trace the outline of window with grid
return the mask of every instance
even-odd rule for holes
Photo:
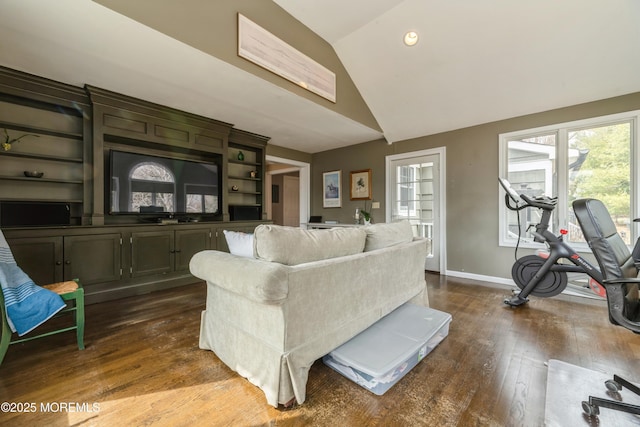
[[[640,166],[637,147],[638,121],[640,111],[596,118],[500,135],[500,176],[506,178],[517,192],[535,196],[543,194],[558,198],[558,203],[552,216],[551,229],[556,233],[562,228],[569,231],[565,239],[577,249],[587,250],[582,234],[571,207],[574,200],[587,197],[602,200],[607,207],[623,239],[631,246],[637,234],[632,221],[638,214],[638,192],[640,188],[639,175],[635,172]],[[505,208],[504,194],[501,190],[500,195],[500,245],[514,245],[520,235],[522,245],[534,247],[530,226],[536,224],[540,218],[540,212],[534,208],[528,208],[516,213]]]

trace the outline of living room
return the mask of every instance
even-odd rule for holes
[[[429,122],[429,115],[457,117],[461,120],[434,130],[411,134],[412,128],[402,119],[391,125],[371,105],[381,105],[370,93],[374,85],[360,86],[363,72],[338,54],[349,50],[350,46],[332,46],[313,32],[282,8],[288,3],[259,1],[217,2],[215,17],[205,5],[184,6],[167,2],[161,7],[148,2],[104,1],[77,4],[63,3],[53,11],[33,1],[2,6],[12,18],[1,34],[3,41],[0,66],[82,89],[88,84],[94,95],[123,96],[227,123],[233,123],[236,140],[256,135],[264,142],[264,159],[307,167],[308,178],[301,180],[301,199],[306,210],[300,222],[313,215],[342,223],[354,223],[354,210],[366,208],[364,200],[351,200],[348,193],[351,171],[371,170],[371,201],[379,203],[379,208],[371,210],[374,223],[388,222],[389,210],[387,161],[389,157],[413,153],[436,152],[442,155],[440,261],[437,268],[431,269],[440,273],[427,275],[430,292],[442,298],[436,307],[454,312],[454,317],[473,321],[473,317],[462,317],[464,298],[470,298],[475,287],[490,288],[477,292],[492,301],[490,308],[469,303],[469,310],[482,317],[501,307],[500,297],[512,288],[511,269],[515,244],[500,241],[504,196],[496,179],[507,171],[501,161],[500,137],[508,134],[600,118],[633,121],[633,134],[637,135],[637,112],[640,108],[640,88],[636,78],[638,66],[633,54],[639,38],[635,29],[623,36],[631,18],[638,15],[637,6],[625,1],[602,7],[607,30],[597,30],[598,34],[617,34],[617,45],[608,39],[604,46],[590,45],[598,53],[622,50],[627,62],[612,62],[605,75],[601,69],[587,77],[557,65],[562,48],[546,59],[546,65],[525,72],[521,54],[505,53],[503,58],[488,56],[497,69],[506,68],[508,73],[522,72],[523,83],[542,68],[558,68],[558,80],[542,79],[534,89],[519,91],[507,84],[493,97],[467,90],[467,83],[496,89],[495,82],[463,74],[450,100],[411,117],[409,121]],[[248,18],[337,74],[337,99],[333,102],[283,78],[238,55],[238,13]],[[603,319],[589,330],[572,331],[568,334],[597,333],[602,346],[629,348],[630,355],[637,354],[638,337],[606,323],[606,307],[590,301],[573,305],[550,298],[541,300],[527,310],[530,322],[542,321],[531,312],[542,310],[545,316],[555,309],[569,312],[591,310],[593,303]],[[77,200],[89,195],[88,207],[76,215],[82,225],[101,227],[111,226],[105,207],[104,187],[83,171],[79,174],[86,184]],[[627,356],[615,355],[616,363],[600,363],[594,359],[607,357],[607,351],[586,349],[590,342],[582,337],[579,342],[584,348],[569,356],[576,363],[584,356],[581,352],[593,352],[584,365],[605,370],[616,368],[634,373]],[[340,207],[325,207],[322,190],[325,172],[341,171],[343,194]],[[566,43],[581,45],[579,37],[563,40],[550,37],[540,42],[539,50]],[[170,285],[155,284],[147,290],[166,292],[193,310]],[[579,6],[565,5],[559,13],[565,19],[580,17]],[[460,302],[446,301],[445,289],[459,285]],[[572,93],[550,105],[539,101],[557,92]],[[6,363],[19,363],[11,354],[28,355],[29,349],[10,348]],[[80,55],[86,59],[73,81],[68,64],[77,64]],[[224,79],[216,83],[215,73],[237,74],[230,84]],[[553,321],[554,330],[562,322],[579,323],[580,315]],[[109,305],[111,312],[120,314],[134,324],[143,320],[128,317],[115,306]],[[475,52],[474,61],[467,69],[480,72],[480,55]],[[312,384],[318,389],[328,374],[322,370]],[[497,103],[500,116],[480,115]],[[411,2],[387,2],[388,11],[395,6],[413,7]],[[157,62],[149,61],[142,70],[136,68],[145,57],[144,51]],[[177,16],[189,24],[193,32],[174,24]],[[109,140],[106,148],[125,146],[124,140]],[[389,76],[389,82],[378,81],[380,87],[391,85],[401,78]],[[88,305],[88,312],[99,313],[101,303]],[[493,41],[513,36],[505,28]],[[551,332],[536,328],[532,340]],[[12,400],[12,388],[7,388],[2,400]],[[202,289],[195,289],[191,295],[204,300]],[[96,302],[111,304],[111,298],[94,297]],[[47,344],[37,343],[37,348],[43,353],[49,351]],[[433,94],[416,88],[421,98],[428,98]],[[525,245],[518,254],[533,253],[534,249]],[[119,323],[109,324],[104,313],[105,332]],[[107,44],[99,44],[108,33],[114,38]],[[493,405],[512,404],[492,401],[486,409],[490,413]],[[67,50],[53,52],[53,46],[66,45]],[[189,324],[197,335],[197,322],[190,318]],[[178,79],[196,81],[196,87],[190,86]],[[544,395],[544,386],[536,376],[540,389],[536,392]],[[94,343],[106,334],[95,331]],[[287,114],[287,118],[276,121],[271,116]],[[180,277],[181,285],[191,285],[190,280]],[[83,33],[89,46],[80,46]],[[471,118],[466,116],[468,109],[478,114]],[[468,15],[463,18],[467,26],[473,19]],[[537,103],[525,104],[526,98],[534,98]],[[31,394],[23,391],[19,395],[26,400]],[[378,405],[374,400],[365,399],[367,405]],[[491,417],[484,419],[484,425],[492,425]],[[17,144],[34,144],[26,138]],[[202,227],[203,221],[185,227]],[[380,423],[397,419],[389,415]],[[418,43],[427,44],[432,40],[427,37]],[[245,91],[232,92],[239,84]],[[499,311],[500,316],[510,316],[510,312]],[[98,289],[103,294],[111,290],[105,287]],[[117,21],[100,21],[105,16]],[[407,93],[400,93],[397,105]],[[141,145],[142,151],[155,149]],[[288,108],[281,112],[279,102]],[[496,18],[491,24],[507,20]],[[244,101],[252,106],[237,106]],[[149,84],[140,85],[140,77]],[[213,37],[216,43],[206,44]],[[531,425],[524,421],[514,424]],[[96,160],[104,163],[107,157]]]

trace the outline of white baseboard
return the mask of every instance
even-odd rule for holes
[[[506,289],[518,289],[513,279],[482,275],[472,273],[449,270],[446,270],[445,275],[455,277],[480,281],[485,282],[487,286],[491,286]],[[605,299],[594,294],[580,292],[576,292],[569,287],[562,292],[562,295],[573,296],[604,301]]]
[[[509,278],[505,278],[490,276],[476,274],[472,273],[449,270],[446,270],[445,275],[449,276],[462,278],[476,280],[489,283],[495,285],[505,285],[500,287],[516,288],[516,286],[513,280]]]

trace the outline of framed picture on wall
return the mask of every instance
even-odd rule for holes
[[[350,200],[372,200],[371,173],[371,169],[365,169],[367,170],[352,171],[350,174]]]
[[[341,207],[341,170],[323,172],[323,208],[328,208]]]

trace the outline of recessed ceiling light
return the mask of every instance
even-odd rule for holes
[[[418,34],[414,31],[408,31],[404,36],[404,42],[407,46],[411,46],[415,45],[418,41]]]

